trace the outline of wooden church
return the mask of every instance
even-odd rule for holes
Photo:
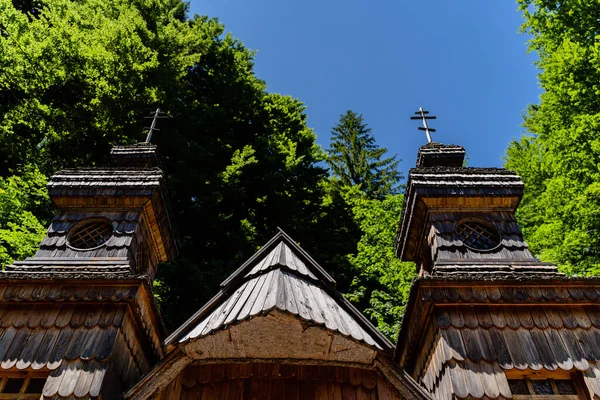
[[[397,256],[416,263],[419,274],[412,287],[397,344],[393,345],[336,290],[333,278],[282,230],[223,282],[219,292],[181,327],[167,337],[150,290],[159,264],[176,256],[178,244],[156,147],[148,143],[112,148],[112,168],[64,170],[54,175],[47,186],[57,212],[35,256],[8,266],[0,275],[0,399],[332,399],[600,399],[600,286],[597,279],[567,278],[554,266],[532,257],[513,216],[523,193],[523,183],[516,174],[500,168],[463,168],[464,148],[432,142],[420,148],[416,167],[410,171],[397,240]]]

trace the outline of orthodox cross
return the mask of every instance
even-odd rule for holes
[[[164,118],[168,118],[169,117],[164,115],[165,113],[158,108],[157,107],[156,111],[150,112],[151,116],[145,117],[143,118],[149,119],[147,118],[152,118],[152,122],[150,127],[146,129],[148,129],[148,134],[146,139],[146,143],[150,143],[154,131],[160,131],[158,130],[160,129],[156,128],[157,120],[160,119]]]
[[[410,119],[413,120],[422,120],[423,126],[424,127],[418,127],[418,129],[426,132],[428,143],[432,143],[432,139],[430,133],[431,132],[435,132],[436,130],[428,127],[427,120],[432,119],[436,119],[436,117],[434,116],[428,116],[429,112],[430,111],[424,111],[421,106],[420,108],[419,106],[419,111],[414,113],[418,115],[419,116],[411,116]]]

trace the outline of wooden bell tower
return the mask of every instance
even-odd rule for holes
[[[432,142],[419,149],[417,167],[410,171],[405,197],[404,211],[397,235],[397,254],[403,260],[416,262],[419,275],[411,290],[396,349],[396,361],[436,399],[555,399],[585,399],[600,397],[600,284],[598,279],[567,278],[552,264],[541,262],[531,254],[522,236],[514,215],[523,193],[523,182],[514,172],[499,168],[463,168],[464,152],[463,147]]]
[[[173,258],[178,247],[169,210],[164,174],[159,168],[156,146],[147,142],[135,145],[114,147],[111,152],[115,166],[110,168],[63,170],[52,176],[48,185],[49,193],[57,212],[35,256],[7,267],[0,277],[0,393],[21,399],[40,398],[117,399],[163,356],[161,345],[165,333],[150,289],[159,263]]]

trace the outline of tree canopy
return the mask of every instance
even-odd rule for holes
[[[351,295],[358,305],[371,308],[370,315],[392,334],[403,299],[395,286],[406,279],[395,275],[399,270],[386,247],[397,222],[400,197],[386,197],[396,192],[399,178],[396,158],[382,158],[386,150],[378,148],[359,114],[347,114],[356,122],[355,145],[360,181],[350,180],[341,185],[337,178],[330,179],[325,168],[326,153],[315,143],[316,135],[307,125],[304,105],[298,99],[267,92],[265,83],[254,76],[252,52],[225,30],[216,19],[187,15],[187,5],[179,0],[81,0],[0,0],[0,264],[33,255],[52,215],[45,187],[47,177],[62,168],[105,166],[111,145],[137,143],[145,138],[143,116],[160,106],[170,118],[161,120],[161,131],[152,138],[158,146],[182,242],[179,258],[160,267],[155,287],[165,323],[170,330],[197,311],[218,289],[220,282],[262,245],[281,227],[299,242],[338,282],[338,289]],[[375,267],[366,265],[370,254],[381,251],[385,255]],[[367,215],[378,210],[373,220],[372,228]]]
[[[517,215],[529,244],[534,252],[543,259],[560,264],[565,272],[581,274],[600,274],[600,112],[600,44],[597,39],[600,33],[599,0],[580,1],[576,0],[564,1],[520,0],[519,4],[525,18],[522,30],[532,36],[528,48],[538,54],[539,81],[544,91],[538,104],[530,106],[525,115],[524,125],[528,132],[519,140],[512,142],[507,151],[506,166],[517,171],[525,182],[526,192]]]

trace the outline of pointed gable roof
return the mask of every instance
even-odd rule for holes
[[[393,345],[353,306],[335,289],[333,278],[321,267],[283,231],[279,231],[273,238],[221,284],[221,291],[165,341],[166,345],[185,342],[196,338],[203,337],[234,324],[268,312],[275,309],[296,315],[305,320],[382,350],[391,350]]]

